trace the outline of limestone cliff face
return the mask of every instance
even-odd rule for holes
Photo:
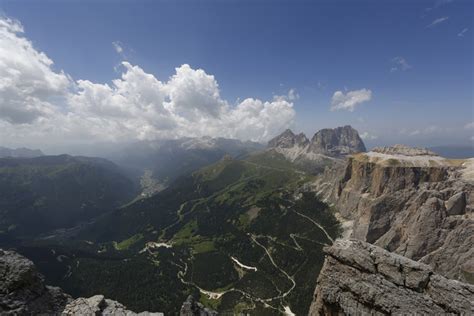
[[[329,170],[315,182],[315,190],[327,201],[333,204],[340,214],[340,218],[345,221],[351,237],[372,243],[388,250],[431,265],[438,272],[448,277],[469,282],[474,282],[474,198],[472,177],[469,173],[473,166],[474,160],[460,161],[449,160],[424,152],[391,149],[380,152],[372,152],[350,156],[345,166]]]
[[[414,261],[358,240],[339,240],[331,247],[325,248],[327,255],[318,279],[313,302],[310,308],[309,315],[437,315],[446,314],[469,315],[474,309],[474,286],[445,278],[439,274],[435,274],[430,266]]]

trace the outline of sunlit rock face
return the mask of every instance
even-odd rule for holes
[[[351,237],[372,243],[383,248],[413,259],[432,265],[435,271],[447,277],[467,282],[474,282],[474,251],[472,247],[474,243],[474,201],[472,169],[472,159],[462,160],[446,159],[423,149],[414,149],[404,146],[396,146],[349,157],[344,166],[338,166],[328,171],[315,182],[313,188],[321,197],[334,206],[343,220],[354,223],[350,226]]]

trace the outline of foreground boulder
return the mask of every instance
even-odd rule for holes
[[[335,315],[339,314],[356,315],[421,314],[421,315],[458,314],[470,315],[474,310],[474,286],[446,278],[433,272],[430,266],[412,260],[359,240],[338,240],[333,246],[325,248],[326,258],[318,279],[313,302],[310,308],[309,315]]]
[[[0,315],[85,315],[89,316],[104,315],[133,316],[133,315],[152,316],[162,316],[162,313],[155,313],[143,312],[138,314],[132,311],[127,310],[125,306],[118,302],[104,298],[104,295],[98,295],[88,298],[80,298],[73,300],[71,296],[63,292],[60,288],[44,285],[44,278],[37,270],[33,262],[13,251],[7,251],[0,249]]]
[[[68,302],[72,300],[70,296],[66,294],[59,288],[55,287],[45,286],[43,276],[39,274],[32,262],[24,257],[12,251],[5,251],[0,249],[0,315],[25,315],[48,314],[55,314],[60,313]]]
[[[96,295],[89,298],[79,298],[71,302],[67,305],[62,313],[63,316],[70,315],[105,315],[128,316],[140,315],[143,316],[163,316],[163,313],[154,313],[146,312],[136,313],[132,311],[126,309],[126,307],[120,303],[106,298],[102,295]]]

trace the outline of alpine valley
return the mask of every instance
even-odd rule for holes
[[[31,313],[98,314],[152,311],[172,315],[241,315],[400,314],[411,312],[429,314],[449,313],[468,314],[474,305],[474,247],[474,158],[444,158],[429,150],[398,145],[367,150],[357,131],[350,126],[319,130],[311,139],[288,130],[268,142],[266,147],[257,143],[210,137],[134,143],[102,154],[109,159],[63,155],[50,156],[23,150],[25,157],[10,149],[0,160],[0,245],[3,249],[0,262],[0,275],[17,270],[0,285],[0,311],[6,314]]]

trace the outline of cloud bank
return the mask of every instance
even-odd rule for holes
[[[270,101],[249,98],[232,105],[221,97],[217,80],[202,69],[194,69],[186,64],[179,66],[168,80],[161,81],[138,66],[125,61],[121,65],[121,76],[109,84],[95,83],[88,80],[75,80],[62,71],[56,71],[52,60],[44,53],[37,50],[28,39],[23,36],[24,31],[21,23],[12,19],[0,17],[0,128],[3,136],[11,142],[24,143],[64,143],[104,141],[145,140],[184,137],[217,136],[258,141],[265,141],[291,125],[295,116],[293,101],[299,97],[293,89],[287,96],[276,96]],[[122,47],[118,41],[114,47],[119,52]]]
[[[332,97],[330,110],[333,111],[339,110],[343,110],[354,111],[355,107],[360,104],[364,102],[370,101],[372,97],[372,93],[371,90],[365,89],[361,89],[359,90],[349,91],[346,93],[339,91],[334,92]]]

